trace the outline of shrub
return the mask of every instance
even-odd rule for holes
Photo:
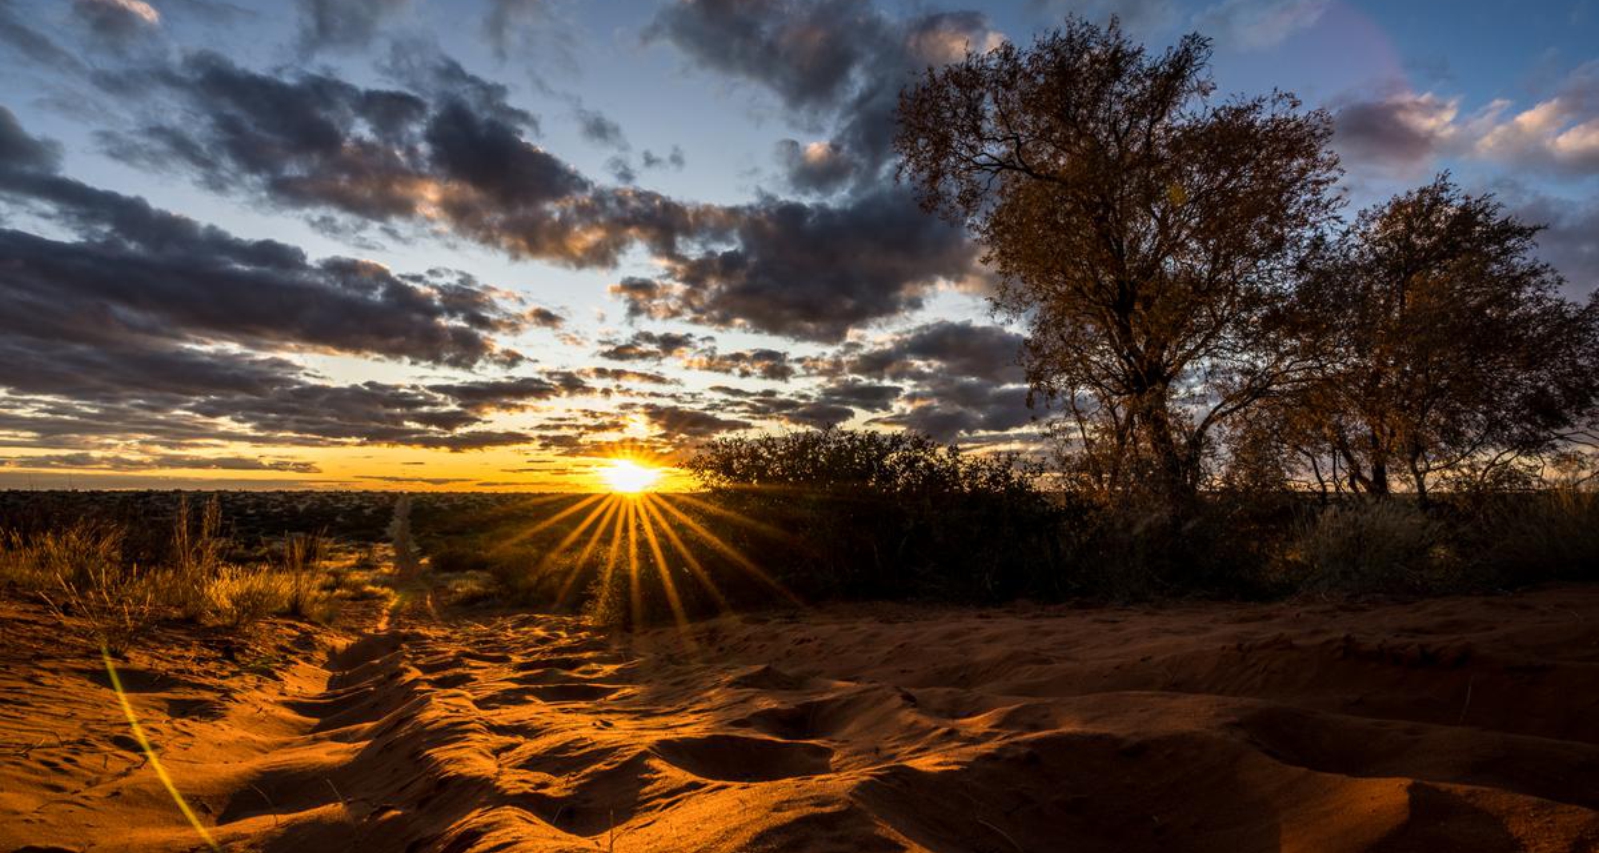
[[[1448,527],[1431,517],[1414,502],[1400,497],[1333,505],[1302,524],[1286,555],[1298,587],[1306,591],[1355,593],[1443,591],[1464,586],[1464,576],[1446,548]]]
[[[481,548],[468,546],[451,546],[439,550],[429,555],[429,565],[435,572],[446,573],[460,573],[474,571],[488,571],[494,568],[495,562]]]

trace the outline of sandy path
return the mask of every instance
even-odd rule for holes
[[[1490,599],[1454,599],[1379,608],[1202,605],[1146,610],[937,611],[914,607],[833,608],[793,618],[726,620],[700,626],[691,645],[667,630],[616,643],[570,618],[523,615],[449,624],[399,622],[330,656],[319,679],[307,663],[277,681],[232,691],[213,720],[170,715],[174,699],[205,686],[203,673],[175,692],[153,683],[138,697],[171,766],[227,849],[310,851],[968,851],[1141,850],[1288,851],[1599,850],[1599,589],[1569,588]],[[196,841],[134,760],[118,754],[116,773],[94,770],[117,731],[111,715],[72,721],[76,753],[55,746],[0,760],[0,852],[49,842],[65,849],[184,850]],[[59,733],[73,702],[106,705],[104,687],[40,660],[15,668],[8,659],[0,695],[24,682],[30,706],[0,711],[0,740],[27,740],[47,708]]]

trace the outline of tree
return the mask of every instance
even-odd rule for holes
[[[1218,427],[1296,378],[1309,364],[1280,320],[1300,256],[1339,205],[1330,190],[1339,170],[1328,148],[1332,122],[1324,112],[1301,112],[1299,101],[1287,93],[1214,102],[1208,72],[1210,41],[1193,34],[1157,57],[1126,39],[1115,20],[1105,30],[1075,18],[1025,49],[1008,44],[926,74],[901,93],[896,147],[902,158],[899,175],[913,183],[924,207],[970,226],[1000,280],[995,307],[1030,323],[1023,358],[1034,394],[1069,411],[1096,481],[1115,490],[1149,485],[1174,508],[1193,497],[1203,478],[1205,454]]]
[[[1424,500],[1433,478],[1460,469],[1547,450],[1592,412],[1599,389],[1599,301],[1583,307],[1561,298],[1559,274],[1532,256],[1539,227],[1518,222],[1488,195],[1467,195],[1442,174],[1432,183],[1362,212],[1299,290],[1303,313],[1328,356],[1315,381],[1287,400],[1282,421],[1311,457],[1330,458],[1351,491],[1386,495],[1402,477]]]

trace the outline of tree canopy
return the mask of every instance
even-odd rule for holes
[[[1338,208],[1336,159],[1327,146],[1333,127],[1325,112],[1305,111],[1290,93],[1216,100],[1207,70],[1211,43],[1193,34],[1159,56],[1130,41],[1114,21],[1106,29],[1076,19],[1026,48],[1009,44],[927,73],[901,94],[897,148],[903,159],[899,174],[914,185],[925,207],[969,224],[1000,280],[995,306],[1030,325],[1023,358],[1034,394],[1069,411],[1083,449],[1084,473],[1113,490],[1146,485],[1178,500],[1199,488],[1207,447],[1218,427],[1310,368],[1281,315],[1302,257]]]

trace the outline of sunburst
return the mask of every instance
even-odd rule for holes
[[[656,487],[664,473],[662,469],[650,466],[630,458],[616,458],[597,472],[599,476],[611,492],[622,494],[637,494],[649,491]]]

